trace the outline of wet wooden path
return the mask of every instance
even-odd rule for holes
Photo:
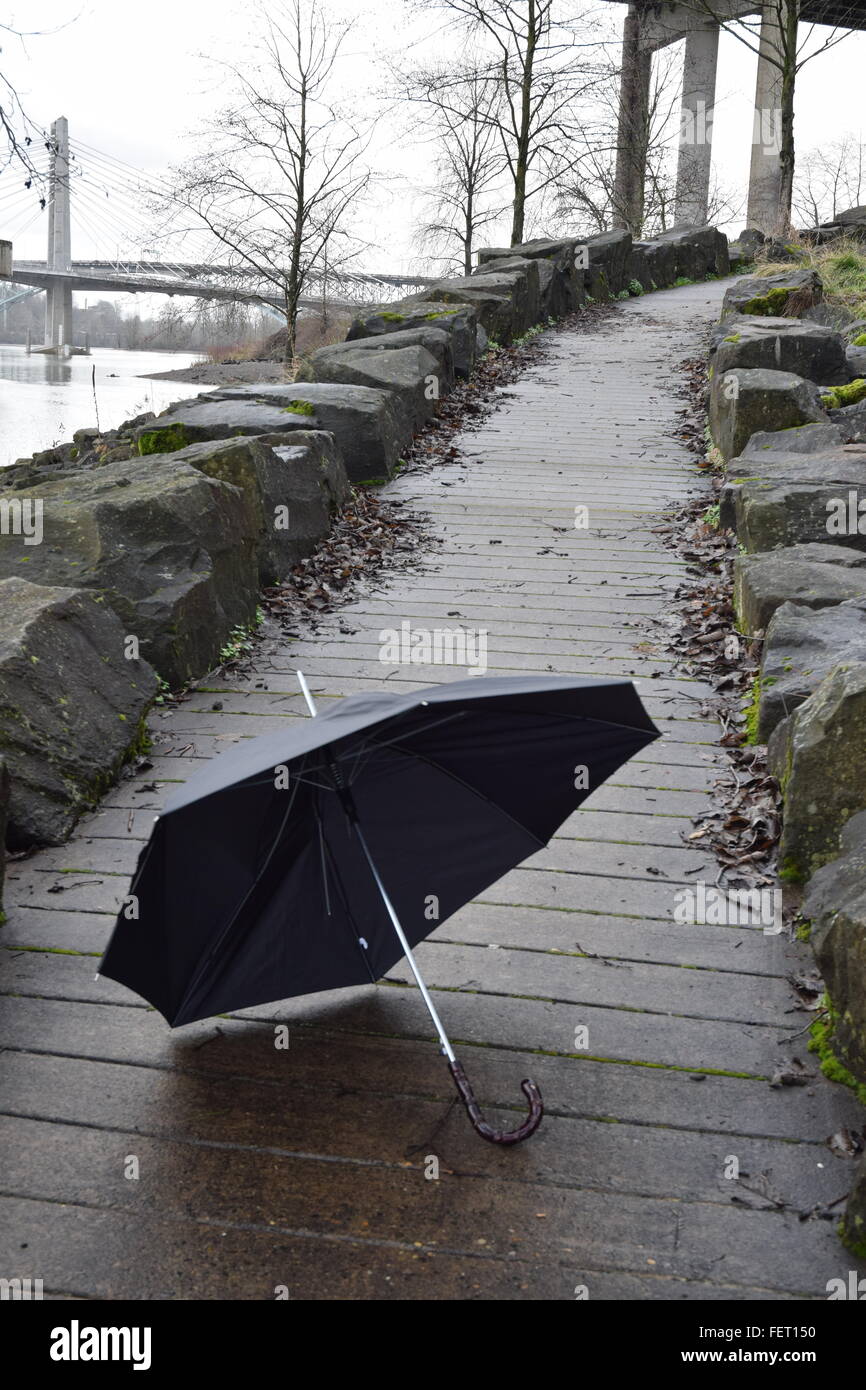
[[[449,1299],[572,1300],[584,1288],[592,1299],[817,1298],[853,1265],[829,1220],[799,1216],[846,1193],[852,1165],[827,1149],[827,1136],[863,1115],[846,1091],[817,1077],[809,1086],[773,1090],[767,1082],[783,1057],[801,1056],[814,1071],[787,974],[810,961],[806,950],[748,928],[675,925],[674,894],[717,871],[683,836],[712,795],[718,728],[697,715],[699,686],[677,676],[649,630],[650,618],[665,610],[682,570],[651,530],[653,516],[703,486],[671,432],[677,423],[676,362],[697,351],[724,286],[685,287],[632,302],[590,334],[549,333],[542,357],[445,467],[397,480],[389,490],[424,509],[444,540],[414,572],[396,572],[298,642],[265,641],[253,677],[209,680],[185,705],[154,717],[153,769],[117,787],[69,844],[10,867],[10,920],[2,932],[0,1274],[39,1277],[53,1296],[176,1299]],[[532,1142],[503,1153],[477,1139],[456,1104],[422,1004],[400,968],[386,983],[205,1022],[174,1033],[133,994],[93,976],[119,900],[164,792],[227,745],[304,716],[293,672],[300,665],[322,701],[382,685],[417,685],[465,675],[461,668],[382,665],[379,633],[407,621],[417,630],[459,626],[488,633],[488,670],[632,675],[665,737],[612,778],[542,851],[440,927],[418,955],[488,1114],[512,1126],[524,1074],[540,1082],[548,1116]],[[275,1048],[274,1021],[290,1023],[289,1050]],[[588,530],[574,529],[579,506],[588,507]]]

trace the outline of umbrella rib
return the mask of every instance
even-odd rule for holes
[[[391,741],[388,746],[407,757],[414,758],[425,763],[461,786],[478,799],[484,802],[510,821],[542,848],[546,845],[533,831],[500,805],[450,769],[431,758],[414,750],[401,748],[396,741]]]
[[[392,748],[408,757],[416,758],[439,771],[468,790],[472,794],[496,809],[499,813],[532,838],[543,849],[547,842],[540,839],[533,831],[514,816],[447,767],[414,749],[401,748],[399,738],[393,739],[381,744],[370,738],[374,748]],[[619,721],[608,720],[582,715],[573,715],[565,713],[557,717],[585,723],[599,724],[609,728],[622,729],[645,734],[649,732]],[[513,711],[517,713],[537,717],[534,711]],[[412,731],[402,737],[409,737],[420,731]],[[458,712],[463,715],[466,710]]]

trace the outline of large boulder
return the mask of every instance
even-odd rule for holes
[[[488,267],[490,262],[506,261],[514,257],[539,260],[542,317],[550,316],[558,318],[580,307],[585,297],[583,273],[575,269],[575,248],[583,242],[575,238],[555,239],[540,238],[508,248],[484,248],[478,252],[479,266]],[[552,267],[552,274],[548,277],[545,266]]]
[[[762,431],[782,430],[813,422],[829,422],[829,416],[821,401],[818,385],[794,373],[763,369],[737,369],[730,371],[713,373],[710,386],[709,425],[712,436],[723,457],[727,460],[740,454],[753,434]]]
[[[469,284],[482,282],[492,291],[509,296],[512,303],[514,336],[519,336],[538,323],[541,317],[541,291],[540,262],[536,259],[511,257],[507,269],[501,260],[477,267],[469,278]]]
[[[866,596],[817,611],[795,602],[785,603],[778,607],[769,622],[762,647],[761,679],[756,738],[758,743],[765,744],[775,728],[809,697],[843,656],[846,661],[866,662]],[[858,566],[866,563],[866,553],[857,556]]]
[[[174,424],[193,437],[183,439],[183,443],[248,433],[263,435],[269,443],[289,444],[292,431],[326,431],[333,435],[352,483],[390,475],[412,436],[411,423],[391,393],[370,387],[316,382],[221,387],[208,395],[165,412],[148,429],[152,438],[165,420],[170,441]]]
[[[39,584],[92,589],[116,612],[127,634],[137,637],[142,654],[172,686],[181,685],[213,668],[232,629],[254,621],[257,606],[259,525],[254,497],[237,487],[173,459],[141,458],[79,473],[63,473],[40,487],[44,510],[43,544],[31,547],[8,545],[0,546],[0,578],[25,575]]]
[[[399,408],[409,421],[412,433],[417,432],[435,411],[438,400],[450,389],[454,382],[453,359],[448,335],[438,330],[411,330],[405,335],[397,334],[321,347],[300,362],[296,381],[354,385],[389,391],[399,404]],[[425,345],[418,340],[422,337],[427,340]],[[436,345],[431,341],[435,333]],[[407,337],[417,341],[406,342]]]
[[[774,730],[768,745],[768,766],[783,790],[784,806],[780,856],[781,873],[794,881],[804,881],[839,853],[840,833],[853,815],[866,807],[866,778],[862,775],[866,756],[866,664],[849,664],[843,659],[800,707]]]
[[[451,304],[428,302],[417,303],[407,300],[391,304],[357,310],[348,331],[346,341],[350,342],[433,327],[450,334],[454,372],[465,379],[471,374],[476,358],[478,325],[475,310],[467,304]]]
[[[675,258],[675,272],[674,279],[683,278],[702,281],[708,275],[727,275],[729,271],[728,243],[724,234],[712,227],[689,226],[676,226],[654,239],[659,244],[672,246]]]
[[[740,462],[757,461],[777,453],[790,454],[817,454],[843,444],[845,440],[841,429],[834,424],[815,423],[789,428],[783,431],[760,431],[752,435],[738,458],[731,460],[727,466],[730,474]],[[744,472],[751,471],[745,467]]]
[[[748,316],[801,318],[805,311],[823,300],[823,285],[817,271],[803,269],[793,269],[771,275],[750,277],[738,281],[725,292],[721,318],[734,313]]]
[[[833,1045],[843,1063],[859,1080],[866,1080],[866,812],[862,811],[851,817],[843,827],[839,839],[839,856],[818,869],[807,885],[802,911],[811,924],[810,941],[827,988],[834,1017]]]
[[[836,408],[830,407],[829,412],[830,418],[846,440],[850,442],[866,442],[866,399]]]
[[[736,460],[722,491],[720,520],[733,525],[741,544],[749,552],[765,551],[802,542],[826,542],[866,549],[866,446],[844,446],[817,455],[769,453],[758,459],[745,455]],[[737,480],[737,470],[743,470],[743,475]]]
[[[584,243],[578,243],[577,261],[586,261],[586,283],[589,294],[596,300],[614,296],[627,287],[627,267],[632,245],[631,233],[622,229],[615,229],[588,237]]]
[[[478,323],[488,337],[502,344],[507,344],[526,330],[516,313],[512,295],[512,284],[479,275],[439,281],[417,295],[403,301],[403,305],[430,303],[467,305],[474,310]]]
[[[866,241],[866,205],[858,205],[845,210],[835,215],[831,224],[842,229],[843,234],[850,236],[862,241]]]
[[[817,383],[831,385],[848,379],[849,370],[842,336],[830,328],[806,321],[773,316],[767,317],[744,316],[736,319],[711,352],[710,360],[717,375],[736,368],[762,368],[793,373]]]
[[[92,807],[126,760],[142,744],[144,716],[158,688],[158,677],[146,660],[129,655],[128,630],[99,594],[68,587],[43,586],[18,577],[0,580],[0,742],[11,779],[6,842],[12,850],[65,842],[83,810]]]
[[[257,436],[196,443],[174,454],[163,456],[164,461],[190,465],[207,475],[240,488],[252,502],[256,527],[259,582],[264,586],[280,582],[300,560],[311,553],[330,530],[334,516],[349,498],[350,485],[332,435],[322,431],[298,431],[290,436],[290,445],[267,445]]]
[[[805,544],[754,555],[738,555],[735,562],[734,583],[734,602],[740,630],[751,634],[764,630],[775,612],[783,603],[792,602],[814,609],[821,609],[866,595],[866,568],[861,568],[862,552],[835,545]]]
[[[722,528],[737,529],[736,500],[742,480],[761,480],[778,476],[784,479],[801,464],[806,456],[823,453],[843,445],[843,435],[836,425],[829,424],[812,424],[779,431],[760,431],[752,435],[740,455],[728,461],[724,481],[720,493],[720,510],[719,523]],[[777,465],[781,471],[777,476]]]
[[[658,270],[658,266],[653,266],[648,251],[649,243],[641,242],[633,242],[626,262],[625,275],[626,288],[634,292],[635,286],[639,285],[643,291],[649,292],[660,287],[664,282],[657,279],[653,272]],[[673,252],[670,258],[673,262]]]
[[[480,265],[473,271],[472,276],[495,274],[501,272],[525,272],[528,276],[536,306],[534,324],[553,316],[553,296],[557,293],[560,306],[562,285],[556,274],[556,269],[552,260],[540,257],[530,258],[514,254],[493,259]]]

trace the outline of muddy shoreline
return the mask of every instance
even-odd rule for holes
[[[269,360],[251,360],[228,363],[215,363],[203,361],[184,368],[147,374],[141,379],[148,379],[187,382],[194,384],[216,386],[281,382],[289,379],[289,370],[285,362]]]

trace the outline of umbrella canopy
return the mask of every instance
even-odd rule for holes
[[[402,955],[333,776],[335,769],[350,792],[368,844],[410,943],[415,944],[486,887],[545,844],[570,813],[631,755],[659,736],[630,682],[555,678],[474,678],[405,694],[378,693],[349,696],[319,717],[243,743],[210,762],[169,799],[141,856],[131,889],[138,918],[122,909],[100,971],[140,993],[175,1026],[215,1014],[303,994],[381,979]]]
[[[567,678],[476,677],[405,694],[377,693],[344,697],[316,719],[288,722],[285,731],[243,742],[209,763],[168,800],[146,846],[102,963],[100,973],[130,987],[155,1006],[172,1026],[288,997],[376,981],[406,954],[423,988],[408,946],[416,944],[473,897],[546,843],[564,820],[628,758],[659,736],[631,682]]]

